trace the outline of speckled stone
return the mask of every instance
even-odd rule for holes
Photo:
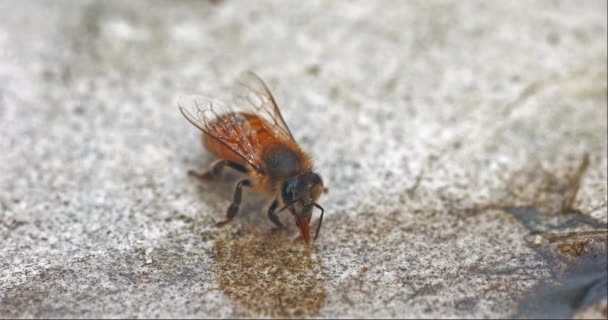
[[[605,256],[607,213],[607,6],[605,1],[546,1],[496,2],[474,1],[221,1],[96,1],[0,1],[0,317],[246,317],[501,317],[606,315],[606,294],[580,289],[578,265],[594,270],[593,288],[603,288]],[[186,176],[187,170],[204,167],[214,159],[200,148],[200,133],[181,116],[175,104],[182,95],[196,94],[229,98],[233,81],[246,69],[257,72],[270,86],[296,139],[311,155],[330,192],[319,201],[327,209],[320,237],[311,249],[292,242],[298,233],[287,215],[280,218],[290,227],[281,231],[271,230],[261,196],[246,192],[242,214],[221,230],[213,225],[224,216],[237,175],[231,174],[220,181],[201,183]],[[559,309],[541,298],[546,289],[565,283],[575,289],[557,297],[570,307]],[[580,187],[568,213],[562,208],[578,181]],[[577,174],[586,154],[590,165]],[[534,310],[527,307],[536,298],[541,299]]]

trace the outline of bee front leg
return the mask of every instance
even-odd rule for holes
[[[268,216],[271,221],[279,228],[283,228],[283,224],[280,221],[278,217],[275,212],[276,209],[278,205],[278,201],[276,198],[272,203],[268,209]]]
[[[194,170],[189,170],[188,175],[192,176],[202,181],[206,181],[214,179],[218,177],[222,174],[224,167],[228,166],[229,167],[237,171],[244,173],[248,172],[247,168],[237,163],[226,160],[217,160],[212,162],[208,169],[202,173]]]
[[[251,181],[246,179],[239,181],[236,187],[233,197],[233,201],[228,209],[227,214],[226,220],[220,222],[216,224],[217,227],[221,227],[231,221],[238,213],[242,198],[242,191],[243,187],[251,187]]]

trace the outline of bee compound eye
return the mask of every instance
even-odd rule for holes
[[[283,186],[281,191],[281,195],[284,201],[290,203],[294,201],[295,201],[296,190],[298,181],[297,179],[291,179],[286,182]]]

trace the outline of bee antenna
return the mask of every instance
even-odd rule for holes
[[[316,241],[317,238],[319,234],[320,228],[322,224],[324,214],[324,210],[323,207],[316,203],[313,203],[314,206],[321,210],[321,215],[319,221],[319,223],[317,227],[314,239]]]

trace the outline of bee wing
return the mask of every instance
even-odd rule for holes
[[[236,97],[240,102],[243,101],[254,109],[255,113],[265,118],[270,125],[271,123],[274,132],[290,140],[295,141],[292,134],[283,117],[277,105],[275,100],[267,86],[255,73],[249,71],[242,74],[239,79],[238,82]]]
[[[221,143],[231,150],[245,161],[254,169],[259,172],[263,172],[263,164],[256,156],[256,150],[252,142],[257,140],[255,131],[250,129],[245,117],[241,113],[235,112],[226,104],[220,100],[208,98],[203,96],[180,97],[178,106],[183,116],[191,123],[210,137]],[[233,121],[219,121],[224,117],[233,117]]]

